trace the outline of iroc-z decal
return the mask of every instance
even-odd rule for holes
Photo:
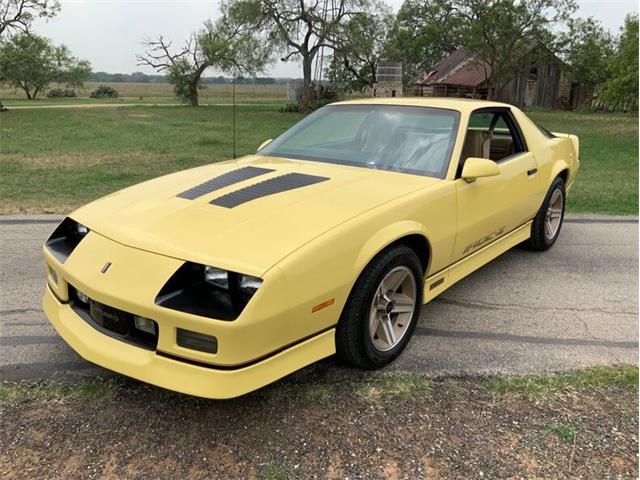
[[[498,230],[485,236],[478,240],[468,245],[464,250],[463,255],[474,251],[487,244],[501,236],[504,232],[507,226],[503,226]]]

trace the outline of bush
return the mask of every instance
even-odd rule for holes
[[[335,98],[321,98],[323,99],[313,100],[309,103],[309,111],[314,111],[324,106],[334,102],[337,101]]]
[[[91,98],[118,98],[119,96],[118,91],[110,86],[101,85],[93,91],[90,95]]]
[[[76,97],[77,95],[75,91],[71,89],[67,89],[56,88],[49,90],[49,91],[46,96],[50,98],[72,97]]]
[[[308,112],[314,111],[328,104],[332,103],[336,101],[336,99],[322,98],[323,99],[311,100],[309,104]],[[295,103],[288,103],[280,108],[280,112],[287,113],[297,113],[302,112],[302,107],[300,101]]]
[[[298,113],[300,109],[300,104],[296,102],[292,103],[288,103],[284,105],[284,106],[280,108],[280,112],[287,113]]]

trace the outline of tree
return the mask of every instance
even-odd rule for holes
[[[502,90],[532,58],[533,48],[543,38],[550,38],[549,29],[555,24],[567,20],[576,7],[573,0],[460,0],[454,3],[455,14],[462,19],[458,26],[462,43],[474,56],[478,63],[483,66],[487,75],[489,87],[488,98],[500,97]]]
[[[575,77],[581,86],[587,87],[581,89],[582,94],[590,94],[596,86],[602,84],[608,77],[607,64],[613,50],[613,39],[610,33],[604,29],[598,21],[590,17],[586,19],[569,19],[567,29],[558,35],[558,49],[562,57],[571,68]]]
[[[603,98],[617,107],[632,107],[637,108],[639,92],[638,59],[639,52],[638,45],[639,40],[638,21],[638,15],[627,15],[620,37],[618,38],[616,51],[610,58],[607,68],[610,78],[603,87]]]
[[[28,33],[32,23],[35,18],[50,18],[56,15],[60,8],[59,0],[0,0],[0,38],[6,35],[21,33]]]
[[[551,27],[568,19],[576,7],[573,0],[464,0],[420,2],[416,0],[408,0],[403,7],[405,24],[421,26],[417,31],[427,39],[436,39],[436,48],[451,51],[460,46],[464,46],[474,60],[485,72],[488,82],[488,98],[499,97],[503,89],[531,59],[532,49],[539,41],[551,38]]]
[[[0,81],[10,86],[24,90],[27,98],[35,100],[38,94],[52,82],[57,82],[72,87],[82,85],[83,81],[89,78],[91,74],[91,67],[88,61],[78,59],[72,56],[66,46],[54,46],[48,39],[27,33],[19,33],[0,45]]]
[[[376,13],[360,12],[355,14],[345,22],[340,33],[337,37],[329,69],[329,77],[332,81],[340,83],[348,82],[351,90],[361,91],[367,88],[372,88],[376,81],[377,64],[385,57],[388,37],[394,23],[394,18],[389,9],[384,5],[379,5]]]
[[[286,62],[296,57],[302,61],[303,83],[302,110],[306,110],[313,93],[312,79],[314,62],[321,49],[326,48],[333,50],[339,42],[338,36],[343,32],[342,24],[357,13],[366,11],[371,4],[371,0],[316,0],[312,1],[298,0],[236,0],[235,5],[235,23],[246,25],[265,34],[271,45],[283,55],[281,60]]]
[[[406,78],[414,78],[462,45],[459,37],[460,21],[449,1],[439,0],[433,0],[429,2],[422,0],[405,0],[398,12],[389,37],[386,56],[390,60],[402,62]]]
[[[262,70],[268,61],[270,53],[268,46],[255,32],[244,24],[231,19],[231,13],[236,5],[232,2],[221,4],[222,17],[216,22],[207,21],[200,32],[192,34],[181,50],[172,53],[172,43],[161,36],[155,41],[147,40],[147,51],[138,57],[139,65],[148,65],[159,71],[166,71],[169,82],[173,84],[176,94],[194,106],[199,106],[199,89],[203,88],[203,74],[209,67],[214,67],[224,72],[241,72],[252,75]]]
[[[168,80],[173,85],[176,95],[184,100],[189,101],[192,106],[199,106],[199,100],[198,90],[202,87],[202,74],[210,65],[200,49],[198,35],[193,33],[181,49],[176,52],[172,51],[172,41],[166,40],[163,35],[154,40],[149,39],[145,41],[147,48],[145,52],[137,57],[139,65],[145,65],[150,66],[160,72],[166,72]]]

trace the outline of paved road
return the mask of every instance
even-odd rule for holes
[[[638,220],[626,218],[575,216],[567,219],[559,243],[544,255],[515,248],[460,282],[425,307],[416,335],[407,350],[391,368],[397,370],[436,374],[472,375],[501,374],[523,374],[616,363],[638,363]],[[55,226],[56,217],[34,216],[26,220],[9,217],[0,218],[0,380],[47,379],[65,376],[110,375],[105,371],[86,362],[65,345],[46,321],[40,306],[45,278],[40,246]]]

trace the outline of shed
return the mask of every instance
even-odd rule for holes
[[[529,52],[518,71],[514,71],[513,78],[495,99],[523,107],[562,108],[574,108],[578,105],[579,84],[572,80],[571,72],[566,65],[541,42],[534,41],[524,47]],[[488,92],[488,79],[491,74],[491,67],[483,61],[478,59],[463,46],[418,76],[413,82],[421,96],[461,97],[486,99]]]

